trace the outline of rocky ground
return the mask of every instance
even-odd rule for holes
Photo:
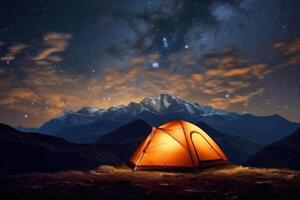
[[[237,166],[231,166],[207,169],[196,174],[194,173],[147,172],[135,172],[133,173],[131,169],[124,167],[115,168],[110,166],[101,166],[98,169],[86,172],[80,171],[73,171],[54,173],[37,173],[22,175],[1,176],[0,181],[0,199],[6,200],[11,199],[47,199],[51,200],[62,199],[83,199],[87,200],[94,199],[189,199],[300,199],[300,172],[283,169],[266,169],[252,168]]]

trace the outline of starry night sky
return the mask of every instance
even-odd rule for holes
[[[203,104],[230,111],[260,115],[280,114],[290,120],[300,122],[300,0],[294,0],[168,0],[84,0],[53,0],[49,1],[33,0],[2,0],[0,9],[0,121],[14,126],[37,126],[67,110],[88,106],[104,108],[140,100],[147,96],[162,93],[168,93]]]

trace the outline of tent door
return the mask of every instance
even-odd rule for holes
[[[201,133],[194,131],[190,133],[191,140],[195,151],[199,162],[199,166],[201,163],[201,161],[218,160],[223,158],[219,155],[219,154],[213,147],[205,137]]]

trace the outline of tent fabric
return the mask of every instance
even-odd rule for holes
[[[130,163],[135,166],[135,170],[142,169],[161,169],[166,168],[170,169],[185,168],[194,168],[201,167],[202,163],[221,161],[227,161],[227,158],[218,145],[200,128],[188,122],[176,120],[178,121],[172,121],[157,128],[153,127],[151,132],[142,142],[138,147],[130,159]]]

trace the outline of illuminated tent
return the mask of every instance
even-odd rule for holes
[[[130,163],[134,166],[134,170],[165,169],[169,170],[184,169],[196,169],[200,167],[222,162],[226,162],[227,158],[218,145],[200,128],[190,123],[183,121],[172,121],[157,128],[153,127],[151,132],[138,147],[130,159]]]

